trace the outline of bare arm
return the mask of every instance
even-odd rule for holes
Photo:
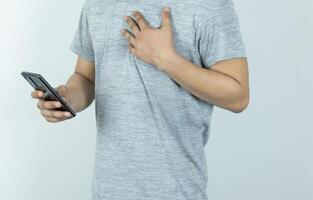
[[[176,54],[166,56],[164,59],[160,59],[156,62],[159,68],[170,76],[177,82],[193,94],[198,97],[208,102],[236,113],[243,111],[247,107],[249,100],[249,89],[248,66],[246,58],[240,58],[224,60],[220,62],[218,62],[209,69],[203,68],[196,65],[181,56]]]
[[[95,80],[95,67],[94,63],[83,58],[79,57],[78,56],[76,67],[73,74],[71,75],[66,84],[69,90],[70,94],[70,103],[72,106],[75,112],[79,112],[83,110],[89,106],[92,102],[94,99],[94,92],[95,88],[94,84]]]

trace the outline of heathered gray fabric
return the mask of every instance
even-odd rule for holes
[[[93,200],[207,200],[207,182],[206,159],[204,149],[209,137],[211,115],[213,110],[213,105],[197,98],[156,67],[138,59],[127,50],[127,41],[119,32],[122,27],[129,28],[123,19],[124,15],[131,15],[131,11],[136,10],[141,11],[151,25],[156,28],[160,26],[161,20],[161,8],[166,5],[171,7],[171,19],[175,45],[177,52],[199,66],[208,68],[218,61],[238,57],[246,57],[246,52],[241,36],[237,14],[234,9],[233,1],[228,0],[141,0],[86,0],[82,10],[78,28],[70,48],[78,55],[95,62],[96,66],[95,92],[97,136],[96,152],[92,188],[92,194]]]

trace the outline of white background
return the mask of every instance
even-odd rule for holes
[[[296,200],[313,200],[313,116],[313,83],[312,79],[313,69],[312,59],[313,47],[313,0],[292,1],[254,0],[249,1],[235,0],[234,4],[240,19],[241,28],[249,59],[250,87],[251,98],[249,107],[242,113],[237,114],[215,107],[209,141],[206,147],[209,177],[208,184],[209,200]],[[41,116],[36,106],[36,101],[30,98],[31,88],[19,73],[24,70],[41,73],[55,86],[65,83],[74,69],[76,56],[68,49],[77,26],[83,0],[54,1],[42,0],[13,0],[0,2],[0,47],[1,69],[0,88],[1,92],[0,139],[0,200],[91,200],[91,180],[96,137],[94,103],[72,120],[55,124],[48,123]]]

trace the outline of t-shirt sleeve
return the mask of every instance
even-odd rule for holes
[[[243,57],[247,57],[244,43],[242,37],[239,24],[239,20],[232,1],[230,0],[220,0],[222,1],[214,0],[219,3],[214,5],[213,9],[209,9],[206,11],[211,13],[207,19],[202,17],[201,21],[197,30],[197,39],[198,49],[200,54],[201,60],[204,66],[203,67],[209,68],[217,62],[223,60],[234,58]]]
[[[74,35],[74,37],[70,45],[70,49],[76,54],[90,61],[94,62],[94,50],[91,37],[89,30],[88,23],[88,17],[87,12],[88,10],[86,2],[82,9],[80,15],[78,26]]]

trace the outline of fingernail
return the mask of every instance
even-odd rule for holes
[[[65,115],[66,117],[70,117],[72,115],[68,112],[66,112]]]
[[[62,105],[58,102],[56,103],[55,104],[56,107],[60,107]]]
[[[168,7],[164,7],[164,11],[168,11],[169,13],[170,9],[169,7]]]

